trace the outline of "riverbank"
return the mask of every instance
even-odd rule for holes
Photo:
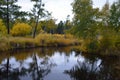
[[[115,41],[113,44],[112,42],[110,43],[111,38],[110,40],[106,40],[103,44],[103,40],[105,39],[92,41],[91,42],[88,38],[88,40],[82,40],[82,42],[80,46],[77,46],[73,47],[73,50],[79,53],[80,52],[82,51],[83,53],[88,54],[100,56],[104,56],[102,57],[107,56],[116,56],[120,57],[120,42],[119,41]]]
[[[79,40],[73,36],[68,34],[66,35],[52,34],[38,34],[40,35],[36,36],[36,38],[32,39],[34,38],[28,37],[9,37],[11,36],[5,37],[1,37],[0,40],[0,51],[5,51],[19,49],[33,48],[38,47],[59,47],[64,46],[62,47],[67,46],[72,46],[79,45],[81,44],[80,40]]]
[[[60,47],[73,46],[72,49],[78,52],[82,52],[93,55],[108,56],[120,56],[120,44],[119,40],[120,38],[117,37],[117,39],[113,38],[109,39],[110,38],[108,37],[103,38],[94,40],[87,39],[83,39],[77,38],[72,35],[68,34],[64,35],[58,34],[40,34],[36,36],[37,37],[33,39],[32,37],[19,37],[5,36],[0,38],[0,52],[11,50],[17,50],[33,48],[40,47]],[[105,38],[109,38],[107,39]],[[113,40],[114,39],[116,40]]]

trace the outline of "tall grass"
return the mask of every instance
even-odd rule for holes
[[[17,49],[21,49],[22,47],[22,49],[26,48],[41,47],[57,47],[64,46],[79,45],[80,43],[80,41],[71,35],[67,34],[68,35],[53,34],[54,35],[50,34],[41,34],[37,35],[35,39],[34,39],[30,37],[1,37],[0,40],[0,51],[12,50]]]
[[[101,30],[100,34],[99,32],[99,36],[92,38],[94,39],[91,38],[83,39],[83,41],[81,45],[82,45],[80,49],[85,52],[98,54],[107,55],[120,55],[120,32],[115,32],[117,31],[110,29],[105,30],[107,29],[103,30]]]
[[[35,39],[37,43],[41,46],[41,45],[44,46],[63,46],[76,45],[81,43],[77,40],[79,39],[77,39],[71,35],[68,34],[68,35],[52,34],[54,35],[50,34],[39,34]]]

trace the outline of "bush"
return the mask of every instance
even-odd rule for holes
[[[7,32],[7,30],[2,20],[0,18],[0,35],[5,35]]]
[[[31,26],[25,23],[18,23],[14,25],[11,31],[11,34],[14,36],[25,36],[30,34],[31,32],[31,28],[32,30]]]
[[[94,53],[98,52],[100,48],[100,45],[98,41],[96,40],[91,41],[88,45],[87,43],[87,51],[91,53],[91,52]]]
[[[100,41],[101,45],[100,45],[102,49],[115,49],[115,44],[118,38],[117,35],[118,35],[115,30],[109,29],[105,30],[103,30],[102,33],[102,39]]]

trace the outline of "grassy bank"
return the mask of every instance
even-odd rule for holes
[[[112,34],[106,34],[102,35],[97,38],[93,38],[81,39],[81,46],[78,46],[74,48],[75,50],[79,52],[79,51],[83,51],[83,52],[91,54],[95,54],[105,56],[120,56],[120,38],[119,34],[114,34],[110,33]]]
[[[5,51],[9,50],[22,49],[30,48],[41,47],[59,47],[70,46],[74,46],[76,47],[73,47],[74,50],[79,52],[83,51],[82,52],[93,54],[101,55],[106,56],[106,55],[108,56],[115,55],[119,56],[120,54],[120,38],[119,34],[114,34],[110,33],[112,34],[105,34],[100,36],[96,38],[89,38],[85,39],[81,38],[78,39],[73,36],[68,34],[64,35],[56,34],[41,34],[37,35],[34,39],[30,37],[9,37],[11,36],[4,37],[0,37],[0,51]],[[77,45],[77,48],[76,46]]]
[[[52,34],[54,35],[50,34],[39,34],[38,37],[37,35],[35,39],[34,39],[30,37],[8,37],[10,36],[6,37],[1,37],[0,40],[0,51],[4,51],[18,49],[35,48],[33,47],[56,47],[65,46],[80,45],[81,42],[77,39],[71,35],[68,34],[66,35]]]

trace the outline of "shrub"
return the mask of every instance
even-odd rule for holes
[[[0,18],[0,35],[5,35],[7,32],[7,30],[2,20]]]
[[[31,32],[31,28],[32,30],[31,26],[25,23],[18,23],[14,25],[11,31],[11,34],[14,36],[25,36],[30,34]]]
[[[115,44],[117,40],[118,37],[117,36],[118,34],[114,31],[116,30],[108,29],[104,31],[103,29],[102,34],[102,39],[100,41],[101,45],[100,45],[102,49],[114,49],[115,48]]]
[[[98,41],[97,40],[92,40],[94,41],[90,41],[89,45],[88,43],[86,47],[87,47],[87,50],[89,53],[93,52],[91,53],[95,53],[99,51],[100,47],[100,45]]]

